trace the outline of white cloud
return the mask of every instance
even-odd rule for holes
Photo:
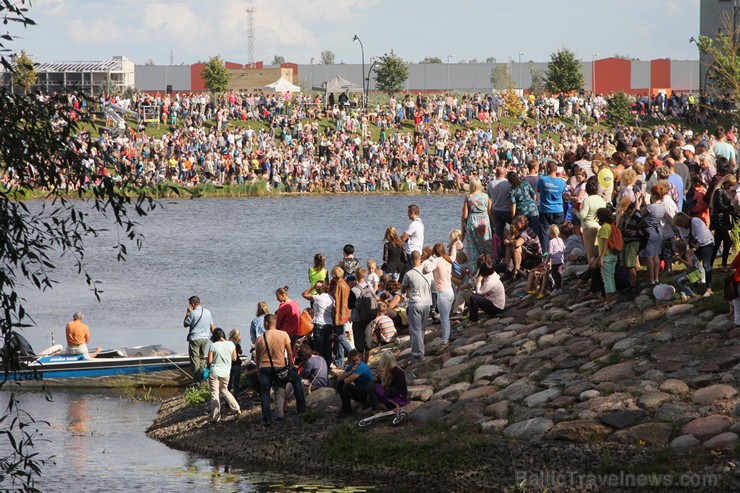
[[[80,43],[109,43],[115,41],[121,41],[124,37],[124,33],[122,29],[115,20],[106,20],[84,21],[76,20],[71,22],[68,28],[69,34],[73,41]]]

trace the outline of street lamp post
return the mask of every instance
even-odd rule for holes
[[[447,92],[451,91],[450,90],[450,59],[455,56],[448,53],[447,58]]]
[[[313,64],[315,59],[316,58],[312,57],[310,59],[310,82],[311,90],[313,87]]]
[[[524,89],[522,79],[522,71],[521,69],[522,65],[522,61],[521,59],[523,55],[526,55],[526,53],[522,52],[518,54],[519,65],[518,70],[519,74],[518,77],[519,87],[521,90],[523,96],[523,91]]]
[[[365,80],[367,95],[367,99],[369,99],[370,77],[376,64],[378,63],[378,58],[376,57],[372,57],[371,60],[371,64],[368,70]],[[366,106],[368,102],[369,101],[366,101]]]
[[[366,106],[366,89],[364,83],[365,74],[364,51],[364,47],[360,38],[354,34],[353,41],[358,41],[361,47],[362,61],[362,66],[363,88],[363,96],[362,107],[365,108]]]
[[[593,53],[592,56],[592,95],[595,99],[596,95],[596,81],[595,62],[595,58],[600,55],[597,53]]]

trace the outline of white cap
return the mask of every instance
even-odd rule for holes
[[[693,145],[691,144],[687,144],[681,147],[682,150],[690,151],[693,154],[695,154],[695,149]]]

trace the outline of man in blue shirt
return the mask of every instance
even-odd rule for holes
[[[540,230],[539,235],[543,253],[548,251],[549,241],[548,231],[551,224],[561,225],[564,219],[563,196],[566,184],[565,180],[557,176],[557,164],[551,160],[547,165],[547,175],[542,177],[538,180],[536,190],[540,200],[539,212],[540,222]]]
[[[193,296],[188,299],[189,304],[183,324],[184,326],[190,329],[187,337],[190,362],[194,379],[197,383],[202,380],[202,372],[206,365],[207,349],[211,334],[215,327],[210,311],[201,306],[199,297]]]
[[[373,375],[367,364],[363,362],[360,353],[354,348],[349,354],[350,363],[342,374],[337,378],[337,391],[339,392],[342,402],[342,409],[339,416],[345,416],[351,414],[351,401],[354,400],[364,404],[368,402],[370,385],[373,381]]]

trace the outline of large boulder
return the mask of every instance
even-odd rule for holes
[[[414,422],[424,423],[441,421],[446,415],[451,404],[449,401],[443,400],[435,400],[428,402],[421,407],[411,412],[409,416]]]
[[[616,382],[626,380],[630,380],[633,376],[633,362],[624,362],[607,366],[594,373],[591,377],[591,381],[595,383],[608,382]]]
[[[724,431],[732,425],[733,420],[727,416],[717,414],[695,419],[685,424],[681,429],[682,434],[689,434],[701,440],[705,440]]]
[[[592,420],[578,420],[574,421],[565,421],[555,424],[546,437],[552,440],[561,440],[575,442],[588,442],[599,441],[612,432],[610,428],[602,424]]]
[[[503,434],[504,436],[521,440],[534,441],[540,440],[553,426],[553,422],[549,419],[545,418],[533,418],[510,425],[504,429]]]
[[[336,390],[330,387],[322,387],[312,391],[312,392],[306,396],[306,404],[308,408],[313,409],[323,410],[332,405],[341,406],[341,399],[337,393]]]
[[[473,380],[477,381],[482,379],[491,380],[500,375],[506,373],[506,370],[500,366],[496,365],[483,365],[478,367],[475,371]]]
[[[653,422],[641,424],[615,432],[610,436],[616,441],[630,445],[641,446],[645,445],[650,446],[663,447],[668,443],[672,430],[672,425],[669,423],[662,423]]]
[[[732,386],[724,384],[715,384],[698,390],[693,393],[692,398],[693,401],[698,404],[705,405],[709,404],[717,400],[733,398],[737,394],[737,390]]]

